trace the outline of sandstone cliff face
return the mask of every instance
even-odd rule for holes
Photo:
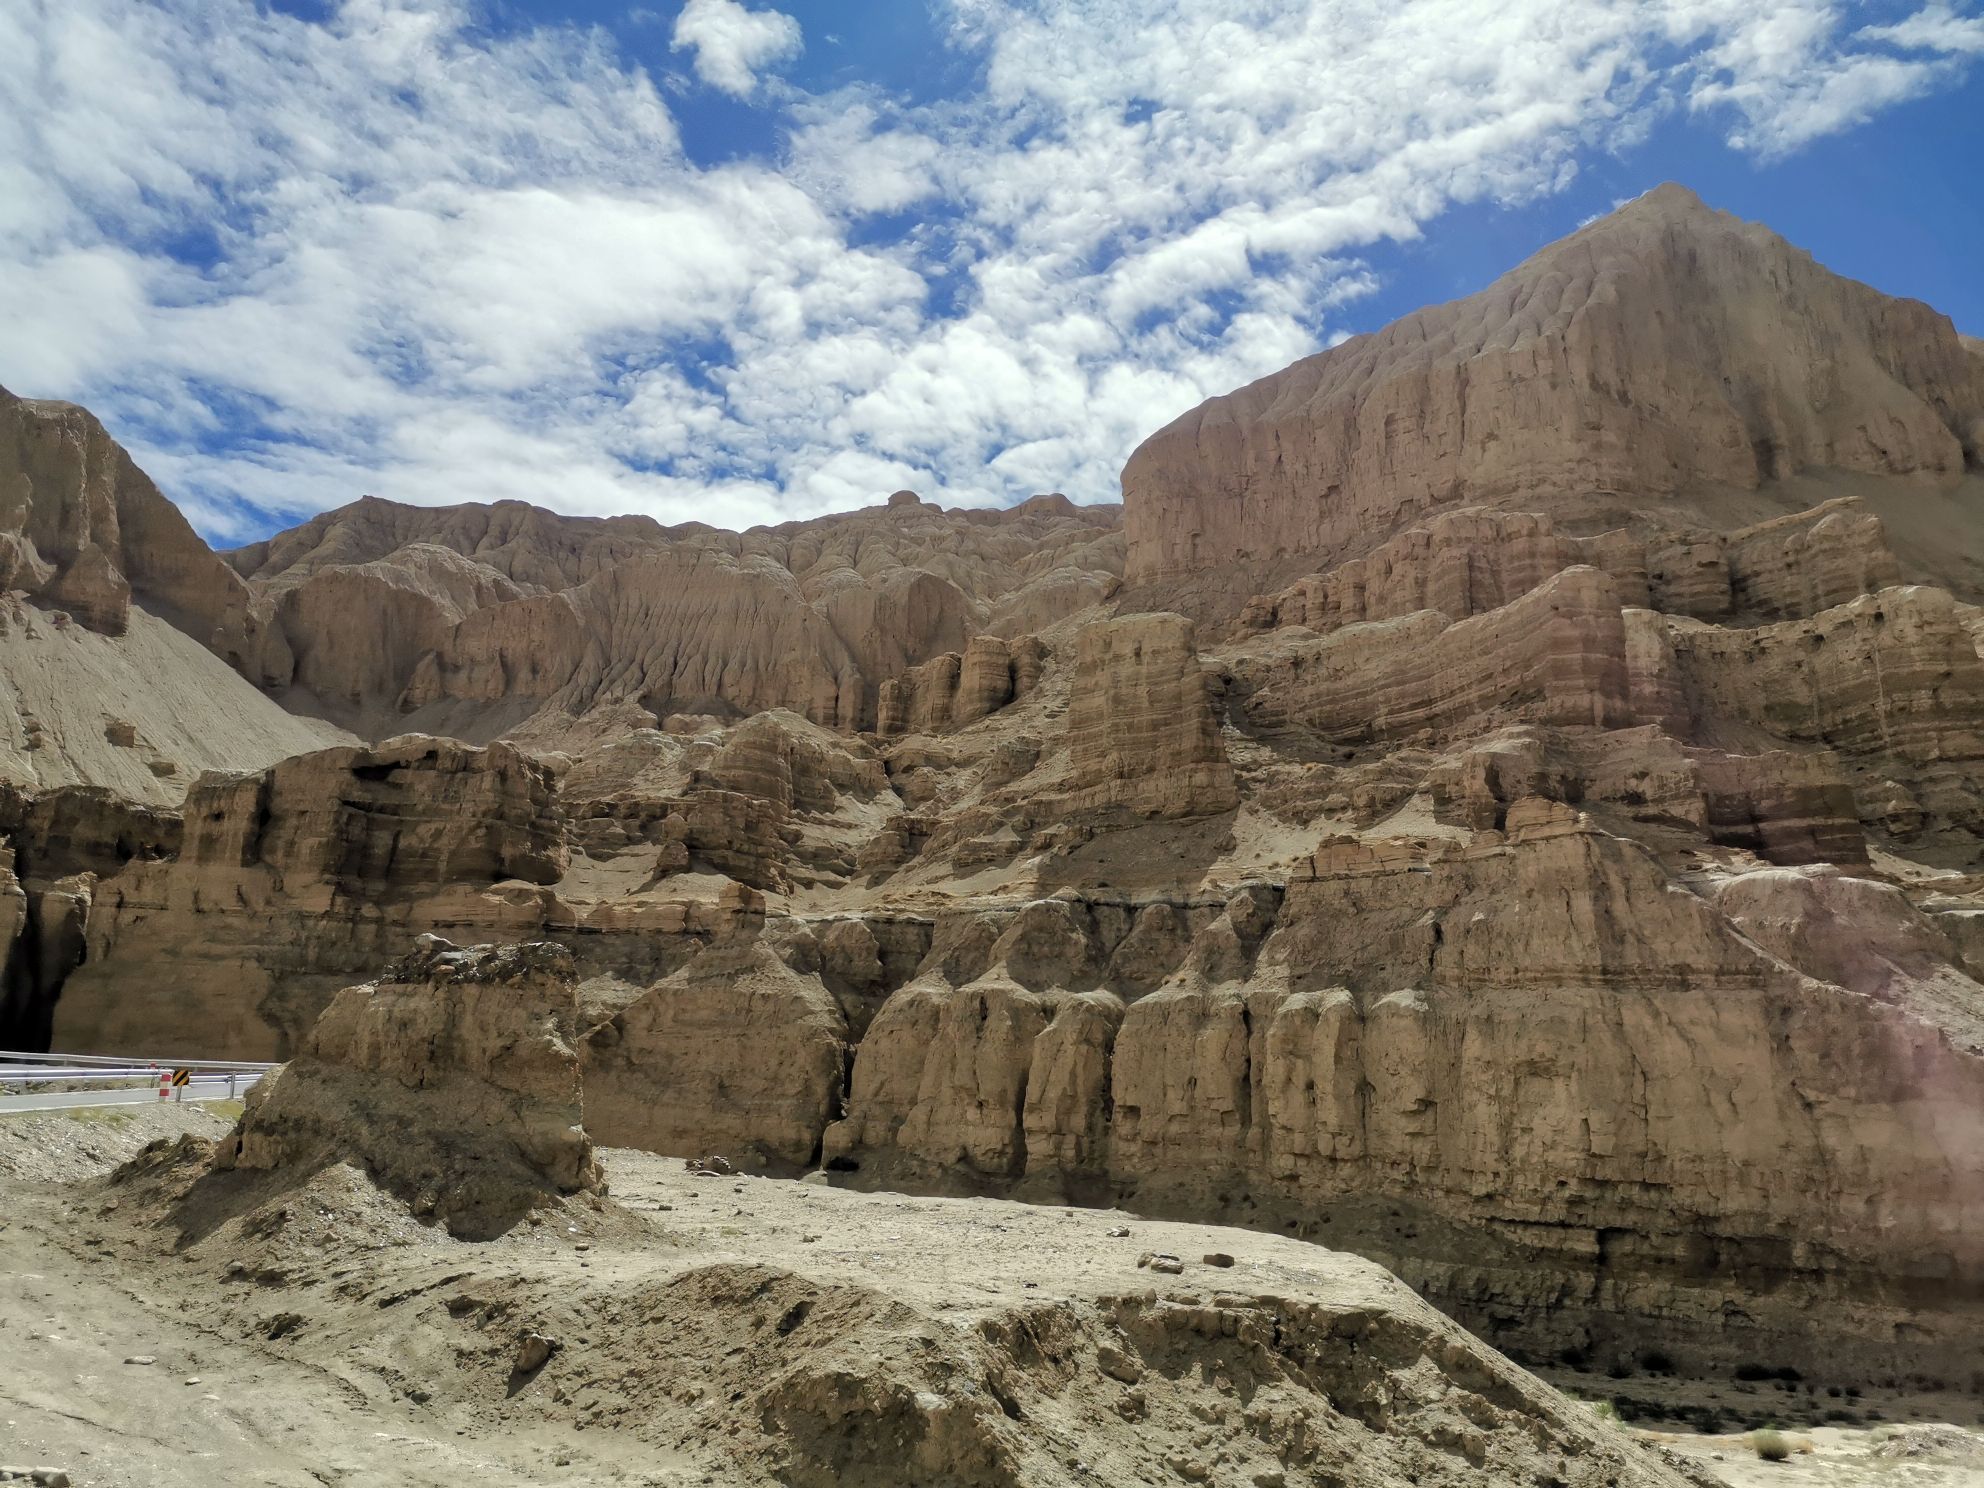
[[[566,519],[515,503],[429,511],[368,499],[231,557],[272,613],[296,659],[277,683],[308,705],[367,733],[425,727],[485,736],[513,727],[534,712],[575,718],[631,702],[654,719],[787,708],[829,728],[875,728],[882,688],[908,669],[1049,624],[1108,597],[1121,573],[1121,540],[1114,509],[1077,508],[1063,498],[1038,498],[1005,512],[949,512],[909,499],[845,516],[737,534],[628,519]]]
[[[489,1239],[560,1195],[602,1192],[604,1184],[580,1119],[580,1068],[571,1044],[576,1008],[572,957],[556,944],[458,950],[431,936],[379,982],[344,990],[325,1009],[296,1058],[249,1090],[241,1122],[215,1156],[223,1170],[273,1171],[298,1184],[332,1162],[350,1162],[464,1239]]]
[[[183,618],[187,631],[253,678],[285,664],[282,645],[248,587],[200,540],[185,519],[86,410],[64,403],[23,400],[0,388],[0,590],[20,591],[49,608],[65,610],[86,628],[108,635],[124,634],[134,594]]]
[[[905,492],[867,513],[745,534],[559,519],[522,507],[424,512],[366,501],[233,558],[286,639],[281,696],[381,732],[399,722],[506,743],[411,737],[235,766],[141,809],[34,774],[0,808],[14,878],[0,877],[9,1016],[68,1047],[271,1056],[303,1049],[326,1006],[426,933],[567,945],[585,1120],[597,1139],[890,1188],[987,1192],[1244,1221],[1363,1250],[1511,1349],[1666,1347],[1679,1357],[1948,1372],[1984,1322],[1984,1132],[1983,613],[1944,588],[1905,582],[1898,486],[1783,512],[1803,465],[1943,482],[1974,452],[1972,353],[1952,372],[1933,316],[1833,279],[1766,235],[1661,193],[1539,257],[1484,295],[1330,354],[1202,415],[1186,458],[1174,428],[1131,466],[1155,473],[1154,569],[1189,558],[1205,594],[1267,589],[1230,625],[1128,608],[1115,518],[1042,497],[1010,513],[937,512]],[[142,756],[153,725],[124,717],[101,728],[103,748]],[[1942,497],[1953,550],[1973,543],[1963,502]]]
[[[566,850],[547,769],[504,744],[481,748],[415,737],[369,749],[345,748],[304,755],[250,776],[206,776],[189,795],[175,855],[133,861],[100,885],[91,910],[84,961],[60,986],[52,1013],[60,1047],[164,1055],[278,1058],[297,1047],[336,988],[392,960],[417,933],[484,929],[513,938],[545,923],[543,885],[563,873]]]
[[[1069,805],[1078,810],[1121,809],[1143,816],[1207,815],[1231,808],[1239,800],[1198,661],[1193,624],[1182,615],[1158,614],[1134,616],[1087,626],[1080,635],[1068,721],[1068,746],[1074,791]]]
[[[1233,562],[1310,554],[1348,556],[1355,541],[1390,534],[1433,507],[1473,501],[1540,511],[1623,512],[1698,490],[1747,489],[1812,467],[1950,483],[1984,456],[1984,392],[1949,321],[1918,302],[1895,300],[1833,275],[1773,234],[1709,209],[1682,188],[1666,185],[1540,253],[1474,297],[1419,312],[1199,407],[1152,436],[1133,455],[1123,475],[1131,579],[1151,581]]]

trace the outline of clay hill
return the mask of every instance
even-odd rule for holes
[[[905,493],[851,515],[746,533],[567,518],[516,505],[426,510],[366,499],[247,550],[210,554],[88,414],[59,404],[0,403],[9,611],[5,1045],[299,1059],[269,1099],[316,1111],[308,1061],[353,1045],[359,1017],[414,1019],[399,971],[418,940],[563,946],[572,994],[556,1015],[588,1140],[867,1189],[1119,1207],[1153,1219],[1238,1224],[1369,1256],[1504,1351],[1603,1359],[1657,1346],[1685,1370],[1759,1360],[1785,1368],[1969,1378],[1984,1310],[1984,474],[1984,354],[1932,310],[1838,278],[1783,241],[1666,186],[1545,250],[1475,297],[1409,317],[1187,414],[1130,459],[1121,512],[1042,496],[1005,512],[941,511]],[[551,1143],[577,1186],[583,1154]]]

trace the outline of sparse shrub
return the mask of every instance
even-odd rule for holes
[[[1608,1377],[1617,1380],[1631,1377],[1633,1370],[1631,1364],[1623,1359],[1615,1359],[1609,1366],[1607,1370]]]
[[[1672,1359],[1663,1350],[1646,1350],[1637,1357],[1640,1367],[1650,1373],[1660,1375],[1671,1374],[1674,1368]]]
[[[1751,1433],[1750,1445],[1760,1459],[1770,1462],[1782,1462],[1788,1460],[1792,1450],[1788,1439],[1780,1432],[1773,1429],[1765,1429]]]
[[[1581,1347],[1567,1347],[1559,1352],[1558,1359],[1561,1364],[1574,1370],[1583,1371],[1589,1357]]]
[[[1740,1381],[1749,1382],[1760,1381],[1771,1377],[1772,1371],[1766,1366],[1755,1363],[1745,1363],[1738,1366],[1734,1372],[1734,1378]]]

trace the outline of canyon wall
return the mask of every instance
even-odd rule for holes
[[[0,799],[4,1041],[133,1054],[318,1059],[326,1081],[402,1079],[377,1030],[458,1039],[514,987],[532,1028],[557,1024],[547,1131],[577,1099],[590,1139],[864,1186],[1002,1194],[1260,1225],[1371,1254],[1509,1350],[1665,1349],[1684,1361],[1954,1374],[1984,1323],[1984,612],[1921,574],[1912,493],[1937,503],[1955,568],[1972,545],[1979,363],[1929,310],[1837,280],[1779,241],[1662,190],[1540,255],[1485,293],[1328,352],[1154,435],[1126,472],[1127,517],[1044,496],[1005,512],[942,512],[905,491],[863,512],[741,534],[559,517],[514,504],[423,510],[366,500],[205,566],[218,618],[167,613],[168,580],[120,548],[151,498],[81,411],[14,404],[16,629],[14,756]],[[176,745],[154,713],[100,714],[110,647],[132,674],[162,626],[214,664],[173,687],[207,699]],[[291,1081],[257,1151],[280,1164],[323,1134],[312,1077]]]

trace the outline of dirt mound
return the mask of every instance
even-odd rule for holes
[[[465,1434],[544,1481],[609,1481],[622,1464],[647,1483],[887,1488],[1069,1488],[1154,1481],[1293,1488],[1471,1488],[1545,1482],[1564,1488],[1680,1488],[1705,1481],[1513,1366],[1372,1263],[1285,1238],[1000,1201],[915,1199],[730,1174],[620,1149],[607,1152],[617,1200],[536,1212],[492,1242],[468,1245],[417,1219],[351,1165],[327,1165],[281,1195],[257,1194],[203,1233],[178,1236],[168,1265],[146,1205],[129,1201],[99,1218],[160,1306],[247,1356],[337,1380],[339,1398],[368,1401],[414,1440]],[[157,1143],[131,1169],[164,1184],[201,1182],[203,1143]],[[1151,1249],[1181,1256],[1181,1274],[1158,1274],[1138,1262]]]
[[[580,1121],[580,1069],[571,1041],[577,1005],[572,958],[563,947],[544,943],[461,950],[428,935],[384,980],[340,992],[318,1022],[302,1055],[251,1090],[240,1123],[216,1151],[216,1169],[285,1171],[303,1175],[350,1161],[411,1204],[417,1217],[433,1216],[462,1238],[488,1238],[559,1195],[603,1192],[603,1181]]]

